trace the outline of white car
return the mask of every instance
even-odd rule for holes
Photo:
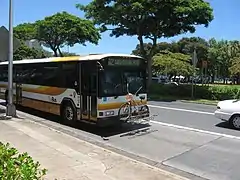
[[[217,109],[214,114],[215,116],[216,117],[224,121],[228,121],[233,128],[240,130],[240,100],[225,100],[223,101],[218,102],[217,107]]]

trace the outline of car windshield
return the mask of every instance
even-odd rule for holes
[[[129,88],[128,86],[129,92],[130,92],[134,94],[140,87],[142,87],[140,91],[138,92],[144,92],[145,90],[145,79],[144,72],[138,70],[134,71],[118,70],[105,70],[100,76],[100,94],[102,94],[104,96],[127,95],[127,83],[129,84]]]

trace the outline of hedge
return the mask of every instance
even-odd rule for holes
[[[240,86],[234,86],[229,85],[229,86],[222,85],[210,86],[206,86],[196,85],[194,89],[194,98],[199,99],[217,100],[236,99],[240,98]],[[149,90],[149,94],[151,95],[168,96],[187,98],[191,97],[192,88],[192,84],[181,84],[177,86],[178,85],[170,84],[159,84],[153,83],[150,88]]]
[[[0,141],[0,179],[3,180],[15,180],[13,179],[20,180],[38,180],[42,179],[45,174],[46,176],[46,169],[40,169],[40,165],[39,162],[34,162],[32,158],[27,153],[19,154],[16,148],[11,147],[8,143],[3,145]]]

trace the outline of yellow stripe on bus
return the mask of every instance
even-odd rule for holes
[[[22,91],[24,91],[34,93],[44,94],[49,95],[55,96],[59,95],[63,93],[68,89],[66,88],[50,87],[44,86],[34,87],[36,88],[28,87],[24,87],[24,86],[23,84]],[[7,85],[4,84],[0,84],[0,88],[7,88]]]
[[[55,96],[59,95],[63,93],[68,89],[64,88],[52,87],[47,87],[42,86],[35,88],[26,87],[23,87],[22,90],[23,91],[34,93],[44,94],[49,95]]]
[[[7,84],[0,84],[0,88],[6,88],[7,86]]]
[[[113,103],[101,104],[98,104],[98,110],[105,110],[116,109],[120,108],[121,105],[125,103],[123,102],[117,102]],[[137,104],[133,104],[137,106],[138,104],[141,105],[146,105],[147,103],[147,101],[146,100],[141,102],[140,100],[134,102]]]
[[[78,61],[80,57],[81,56],[71,56],[69,57],[63,57],[53,58],[52,62],[56,62],[69,61]]]

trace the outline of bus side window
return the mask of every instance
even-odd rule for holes
[[[91,81],[91,85],[90,89],[91,93],[96,93],[97,89],[97,75],[98,74],[95,73],[91,74],[91,78],[90,83]]]
[[[76,81],[78,83],[79,76],[78,71],[78,63],[74,62],[66,62],[68,63],[63,63],[62,66],[62,76],[63,86],[67,88],[77,89],[78,91],[79,84],[75,84]]]
[[[6,65],[0,67],[1,68],[0,71],[0,81],[8,81],[8,66]]]
[[[31,71],[32,69],[28,66],[30,65],[17,65],[16,69],[15,70],[15,74],[16,78],[15,76],[16,81],[23,83],[21,84],[26,84],[30,83],[31,77],[30,79]]]
[[[59,63],[41,63],[43,64],[38,64],[32,68],[31,77],[31,83],[35,84],[36,85],[50,86],[57,87],[62,87],[63,83],[62,82],[61,76],[62,72],[61,72]]]
[[[4,81],[4,66],[0,66],[0,81]]]

